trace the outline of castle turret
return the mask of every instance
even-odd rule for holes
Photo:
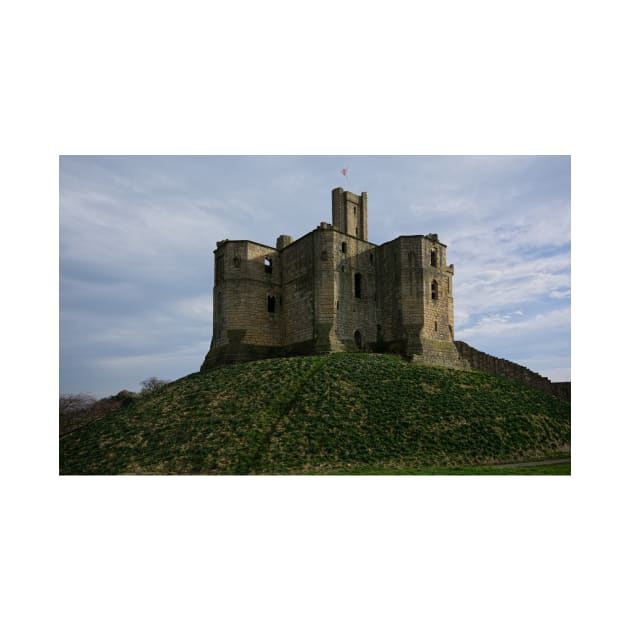
[[[276,249],[279,251],[283,249],[289,245],[294,241],[293,237],[289,235],[279,235],[276,241]]]
[[[367,209],[367,193],[363,192],[359,196],[340,187],[332,190],[332,209],[333,225],[337,230],[366,241],[368,240]]]

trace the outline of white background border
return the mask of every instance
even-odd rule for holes
[[[620,357],[625,330],[617,282],[624,269],[624,236],[616,222],[627,209],[628,97],[624,89],[629,41],[617,1],[594,4],[551,2],[332,3],[96,2],[19,3],[2,9],[0,41],[4,80],[2,173],[7,183],[3,261],[7,280],[5,382],[11,399],[2,449],[6,499],[3,543],[6,627],[123,628],[433,628],[629,627],[624,580],[628,564],[625,448],[628,442]],[[58,155],[63,154],[226,154],[572,154],[573,312],[573,475],[569,478],[58,478],[56,409],[58,360]]]

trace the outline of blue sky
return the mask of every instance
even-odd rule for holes
[[[404,234],[437,232],[447,247],[448,262],[454,264],[455,336],[488,353],[520,363],[554,380],[570,380],[570,158],[566,156],[463,156],[459,157],[357,156],[68,157],[60,157],[60,388],[62,392],[88,392],[100,397],[125,389],[139,390],[141,381],[151,375],[171,380],[198,370],[210,343],[212,326],[213,249],[221,239],[250,239],[273,245],[281,232],[298,237],[330,218],[330,190],[337,186],[369,194],[369,240],[378,244]],[[348,183],[339,170],[349,168]]]

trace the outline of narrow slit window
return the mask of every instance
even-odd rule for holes
[[[438,290],[438,285],[437,281],[434,280],[431,284],[431,296],[433,300],[437,300],[438,298],[439,291]]]
[[[342,253],[347,253],[347,246],[346,242],[342,242],[341,249]]]
[[[436,320],[434,323],[434,329],[436,333],[438,329],[438,324]]]
[[[437,267],[437,254],[436,250],[431,250],[430,257],[430,262],[431,266],[436,267]]]
[[[275,313],[276,300],[275,296],[267,296],[267,309],[268,313]]]
[[[362,278],[360,273],[356,273],[354,276],[354,293],[356,298],[361,298],[361,284]]]

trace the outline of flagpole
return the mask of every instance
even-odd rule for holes
[[[344,176],[346,180],[346,184],[349,189],[350,184],[349,181],[349,177],[348,172],[349,174],[349,169],[346,167],[345,167],[341,169],[341,170],[342,175]]]

